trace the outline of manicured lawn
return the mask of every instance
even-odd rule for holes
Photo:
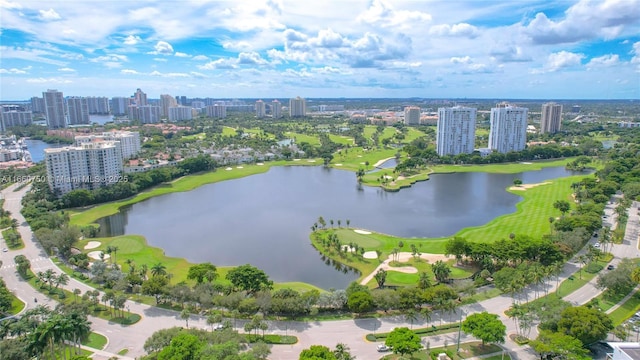
[[[609,314],[609,315],[613,322],[614,326],[619,325],[629,318],[638,311],[640,310],[640,292],[636,291],[627,301],[618,308]]]
[[[329,137],[332,142],[337,143],[343,145],[352,145],[354,144],[354,140],[352,137],[342,136],[331,134],[329,134]]]
[[[11,297],[12,297],[11,308],[8,313],[8,315],[15,315],[22,311],[25,307],[26,304],[12,294]]]
[[[487,164],[485,165],[438,165],[432,167],[433,173],[469,172],[507,173],[516,173],[537,170],[548,167],[564,166],[575,159],[574,157],[562,159],[538,161],[533,161],[529,164],[525,164],[524,162],[514,163]]]
[[[223,136],[227,136],[232,137],[230,136],[235,136],[237,133],[236,129],[227,126],[223,126],[222,133]]]
[[[402,143],[409,143],[416,139],[417,139],[426,135],[426,134],[421,131],[417,129],[412,127],[408,127],[407,129],[407,133],[405,134],[405,138]]]
[[[106,345],[108,341],[108,339],[104,336],[100,334],[94,333],[96,332],[91,332],[86,340],[82,342],[82,346],[83,345],[96,349],[102,350]]]
[[[12,250],[18,250],[24,248],[24,243],[19,233],[15,230],[11,228],[9,228],[2,231],[2,237],[3,237],[8,248]],[[15,236],[15,240],[12,242],[8,240],[10,236]]]
[[[308,143],[311,145],[316,146],[320,146],[320,141],[318,137],[314,135],[310,135],[292,132],[286,132],[285,135],[291,139],[295,139],[295,143],[299,145],[300,144],[304,142]]]
[[[557,293],[558,296],[563,297],[567,296],[581,287],[598,275],[600,273],[590,273],[586,272],[583,267],[582,272],[578,271],[569,278],[562,282],[559,287]],[[612,256],[611,254],[606,254],[608,255],[601,260],[596,262],[602,266],[605,266],[611,260]]]
[[[451,324],[436,325],[432,325],[422,328],[417,328],[411,329],[414,333],[422,337],[450,333],[458,330],[458,323],[449,323]],[[366,340],[371,341],[384,341],[388,337],[389,333],[383,332],[379,332],[374,334],[370,333],[366,335]]]
[[[460,344],[460,352],[456,354],[457,346],[455,343],[451,344],[446,347],[431,348],[430,350],[424,350],[414,354],[409,357],[401,357],[395,354],[387,355],[382,359],[395,360],[405,359],[418,360],[423,360],[431,359],[429,353],[435,354],[446,353],[454,360],[465,359],[472,358],[478,356],[496,353],[500,353],[500,358],[501,358],[503,349],[496,345],[490,344],[486,344],[482,347],[481,342],[476,341],[467,343]],[[509,359],[509,357],[505,355],[505,359]]]
[[[393,158],[398,150],[396,149],[379,149],[365,150],[360,147],[352,147],[354,148],[345,149],[338,151],[331,162],[331,165],[339,169],[343,169],[355,171],[361,168],[367,170],[372,170],[374,165],[380,160],[384,159]],[[335,164],[343,164],[340,166],[335,166]],[[367,161],[370,165],[366,165]]]

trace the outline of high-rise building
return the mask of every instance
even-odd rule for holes
[[[45,114],[48,128],[50,129],[65,128],[66,126],[65,105],[63,95],[63,93],[53,89],[50,89],[45,92],[43,92],[43,96],[45,109]]]
[[[556,103],[550,102],[552,103],[546,103],[542,105],[541,118],[541,122],[540,133],[549,133],[553,134],[559,131],[561,127],[562,111],[562,105]]]
[[[455,106],[456,107],[438,108],[437,136],[437,152],[439,156],[450,155],[457,155],[463,153],[470,153],[474,152],[475,136],[476,109],[467,107]]]
[[[418,125],[420,122],[420,109],[419,107],[411,106],[407,106],[409,107],[405,107],[404,111],[405,115],[405,124],[410,125]]]
[[[187,97],[185,96],[176,96],[176,99],[179,105],[185,106],[189,105],[188,102]]]
[[[161,116],[166,117],[170,116],[169,115],[169,108],[178,106],[178,104],[175,98],[171,95],[165,94],[161,94],[160,96]]]
[[[506,153],[512,151],[520,151],[525,148],[528,110],[527,108],[516,107],[505,103],[502,103],[491,109],[489,143],[488,147],[501,153]]]
[[[44,99],[39,97],[32,97],[31,100],[31,109],[33,113],[44,113],[45,111]]]
[[[306,104],[305,99],[298,96],[298,97],[290,99],[289,104],[289,111],[290,117],[302,117],[306,116]]]
[[[276,119],[278,118],[282,118],[282,104],[276,99],[277,100],[273,100],[271,104],[271,110],[272,118]]]
[[[91,190],[118,182],[123,168],[122,157],[115,142],[104,141],[87,143],[75,146],[45,149],[45,157],[47,173],[47,180],[50,188],[56,195],[63,195],[73,190],[80,189],[86,189]]]
[[[95,114],[106,115],[110,113],[109,101],[107,97],[86,97],[87,101],[89,110],[89,114]]]
[[[124,97],[113,97],[111,101],[111,106],[112,114],[116,116],[122,116],[127,114],[127,110],[130,104],[130,98]]]
[[[255,104],[256,117],[259,118],[264,118],[266,114],[266,108],[265,104],[262,100],[258,100]]]
[[[223,104],[215,104],[206,107],[206,113],[208,117],[215,118],[226,118],[226,106]]]
[[[140,120],[144,124],[149,124],[156,123],[160,122],[160,113],[161,111],[159,106],[146,105],[137,107],[137,120]]]
[[[139,114],[138,107],[134,105],[129,105],[127,108],[127,118],[130,120],[139,120]]]
[[[1,113],[0,131],[4,132],[8,129],[15,126],[24,126],[32,124],[32,111],[25,111],[16,107],[2,105]]]
[[[120,145],[121,156],[123,160],[131,158],[138,154],[141,149],[141,144],[139,132],[121,131],[111,131],[98,134],[76,136],[74,139],[77,146],[88,143],[109,141],[114,142],[118,142]]]
[[[192,113],[192,109],[191,107],[183,106],[177,106],[173,107],[168,108],[168,120],[172,122],[177,121],[191,120],[193,118]]]
[[[139,106],[144,106],[148,105],[147,96],[139,87],[134,94],[134,100],[136,105]]]
[[[86,98],[80,97],[68,97],[67,100],[67,106],[69,117],[69,124],[74,125],[89,124],[90,122],[88,102]]]

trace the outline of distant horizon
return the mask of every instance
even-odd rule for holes
[[[572,0],[553,2],[542,0],[443,1],[369,0],[302,2],[291,0],[227,0],[178,2],[165,0],[134,2],[95,0],[61,1],[31,1],[1,0],[0,5],[0,94],[5,98],[28,99],[49,88],[58,89],[68,96],[127,96],[140,88],[155,99],[161,94],[182,95],[190,98],[271,99],[276,92],[288,99],[298,95],[308,98],[431,98],[512,99],[603,100],[607,99],[640,100],[640,0]]]
[[[330,100],[335,101],[346,100],[344,101],[353,100],[365,101],[370,100],[403,100],[426,101],[430,100],[447,101],[495,101],[499,102],[504,101],[521,101],[532,102],[536,101],[559,102],[588,102],[599,101],[622,102],[631,102],[640,101],[640,99],[627,99],[623,98],[617,99],[586,99],[568,98],[564,99],[556,98],[495,98],[491,97],[485,98],[451,98],[409,97],[364,97],[360,98],[356,97],[307,97],[299,96],[307,101],[322,100]],[[262,100],[268,103],[273,100],[279,100],[295,98],[296,97],[277,97],[263,98],[255,97],[233,98],[209,97],[186,97],[190,100],[205,99],[212,99],[226,101],[240,100],[241,101],[255,101]],[[0,99],[0,104],[6,104],[30,102],[31,98],[20,100],[6,100]],[[71,95],[68,96],[63,94],[65,98],[73,96],[92,97],[105,97],[110,100],[115,97],[128,97],[119,95],[115,96],[93,96]],[[161,98],[147,97],[148,100],[159,101]],[[172,95],[175,97],[180,95]]]

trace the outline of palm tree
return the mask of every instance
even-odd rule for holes
[[[428,326],[428,324],[432,319],[433,310],[432,309],[428,307],[425,307],[421,309],[421,315],[425,320],[427,324]]]
[[[578,260],[580,264],[580,267],[579,274],[581,280],[581,275],[583,267],[588,262],[588,258],[585,254],[578,256]]]
[[[77,302],[77,297],[83,292],[80,289],[76,288],[73,290],[74,296],[74,302]]]
[[[346,219],[346,225],[348,229],[350,225],[350,220],[348,219]]]
[[[338,343],[335,348],[333,352],[334,355],[337,360],[352,360],[356,358],[349,353],[350,348],[347,345],[342,343]]]
[[[185,320],[186,322],[186,327],[189,328],[189,324],[190,312],[186,307],[185,310],[184,308],[180,314],[181,319]]]
[[[206,320],[207,324],[211,325],[213,331],[213,324],[218,323],[219,323],[222,321],[222,317],[220,314],[216,313],[217,314],[210,314],[207,318]]]
[[[166,266],[160,262],[153,265],[150,270],[153,277],[154,276],[163,276],[167,274],[166,270]]]
[[[447,264],[441,260],[437,260],[432,266],[432,270],[436,279],[439,283],[443,283],[447,282],[451,273],[451,270]]]
[[[70,278],[69,277],[66,273],[61,273],[61,274],[57,276],[52,280],[54,281],[56,290],[61,285],[67,285],[69,281]]]
[[[553,224],[555,220],[555,218],[553,217],[549,217],[550,231],[550,235],[554,234],[553,233]]]
[[[432,286],[431,277],[430,279],[430,274],[426,272],[421,272],[419,276],[418,285],[419,288],[424,290]]]
[[[409,309],[404,313],[405,320],[410,322],[410,329],[412,329],[413,325],[414,322],[419,320],[420,315],[421,314],[414,309]]]
[[[147,264],[142,264],[140,269],[139,270],[139,274],[143,280],[146,280],[147,278],[148,267]]]

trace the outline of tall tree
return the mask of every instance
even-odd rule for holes
[[[595,308],[584,306],[570,307],[562,312],[557,326],[559,331],[576,338],[586,345],[589,345],[599,340],[605,339],[609,331],[613,329],[613,324],[608,315]]]
[[[486,312],[471,314],[462,323],[461,329],[466,333],[471,334],[482,341],[483,347],[487,342],[492,343],[504,343],[506,335],[506,326],[502,323],[497,315]]]
[[[379,288],[383,288],[386,281],[387,273],[388,272],[381,268],[376,272],[376,273],[374,276]]]
[[[406,355],[415,353],[421,349],[421,342],[420,337],[408,328],[404,327],[398,327],[391,331],[386,339],[385,344],[391,348],[394,354]]]
[[[245,264],[237,267],[229,271],[226,276],[226,279],[230,281],[235,289],[242,290],[252,293],[265,289],[269,289],[273,287],[273,283],[265,272],[248,264]]]

